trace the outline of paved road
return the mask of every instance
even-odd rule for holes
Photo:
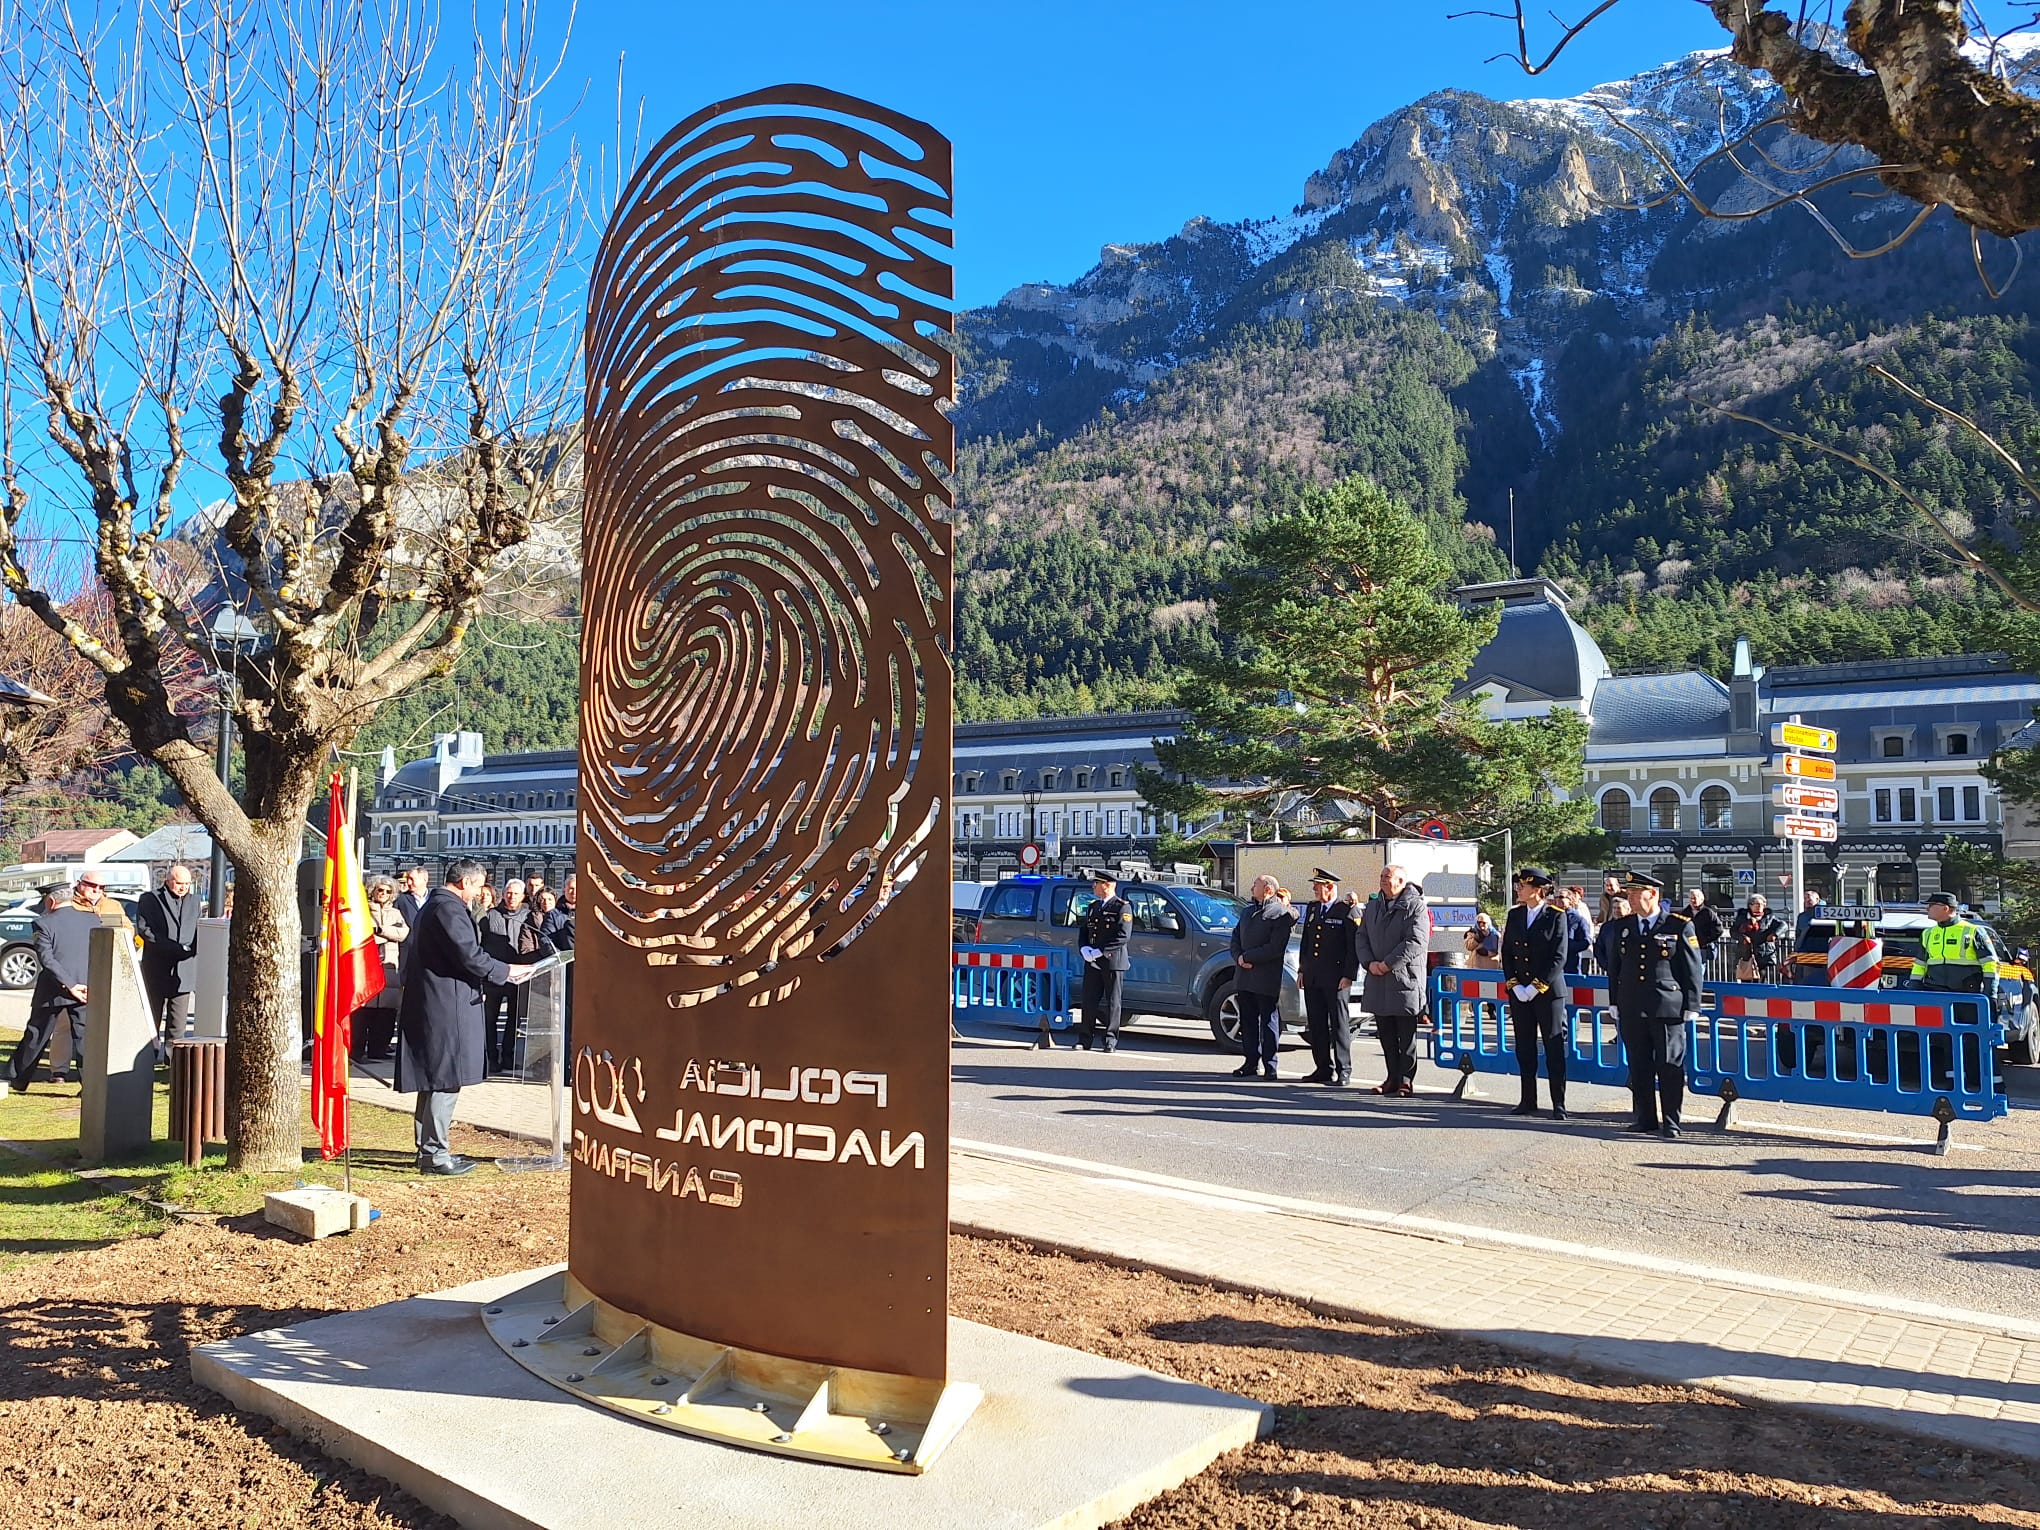
[[[1478,1103],[1450,1099],[1452,1076],[1423,1064],[1417,1099],[1397,1101],[1298,1083],[1236,1080],[1202,1027],[1144,1019],[1112,1059],[1071,1050],[1032,1052],[1018,1030],[974,1024],[955,1048],[954,1130],[959,1137],[1378,1212],[1418,1216],[2040,1320],[2040,1099],[1991,1126],[1956,1125],[1957,1152],[1933,1156],[1931,1121],[1744,1103],[1744,1128],[1717,1135],[1709,1100],[1687,1114],[1696,1125],[1678,1145],[1620,1135],[1613,1129],[1627,1119],[1627,1092],[1576,1088],[1571,1123],[1511,1119],[1515,1081],[1483,1076]],[[1369,1086],[1382,1076],[1372,1036],[1355,1040],[1356,1075]],[[1308,1054],[1292,1046],[1283,1061],[1292,1076],[1309,1071]]]

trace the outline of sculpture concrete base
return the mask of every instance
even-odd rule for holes
[[[267,1416],[330,1454],[376,1473],[474,1530],[687,1530],[805,1525],[892,1530],[959,1527],[1075,1530],[1108,1524],[1267,1431],[1273,1416],[1266,1405],[1054,1345],[951,1319],[951,1374],[983,1388],[983,1404],[931,1472],[912,1478],[805,1462],[676,1435],[572,1399],[508,1358],[484,1329],[478,1309],[529,1284],[537,1272],[522,1272],[427,1296],[201,1347],[192,1356],[196,1379],[242,1409]]]

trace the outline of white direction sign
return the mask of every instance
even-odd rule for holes
[[[1834,787],[1794,781],[1773,784],[1771,788],[1771,800],[1774,806],[1794,812],[1809,812],[1830,813],[1839,811],[1839,791]]]
[[[1776,814],[1773,819],[1773,832],[1778,838],[1812,841],[1835,841],[1838,836],[1838,825],[1835,820],[1794,814]]]

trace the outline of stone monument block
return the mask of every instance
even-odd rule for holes
[[[145,1151],[151,1144],[156,1027],[150,1014],[133,935],[126,927],[102,926],[91,931],[87,982],[86,1037],[82,1076],[80,1154],[86,1163],[103,1163]]]

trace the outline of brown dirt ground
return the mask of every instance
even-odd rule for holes
[[[1568,1530],[2014,1525],[2040,1528],[2040,1482],[2031,1466],[1896,1437],[1811,1415],[1751,1407],[1693,1389],[1546,1371],[1499,1347],[1423,1331],[1327,1320],[1289,1302],[1210,1289],[998,1242],[953,1240],[954,1310],[961,1315],[1264,1399],[1278,1407],[1278,1432],[1133,1515],[1129,1527],[1448,1527],[1513,1525]],[[0,1279],[0,1524],[394,1530],[450,1523],[375,1477],[338,1464],[195,1386],[185,1357],[192,1344],[424,1292],[564,1257],[565,1177],[533,1175],[380,1187],[384,1219],[369,1233],[304,1246],[247,1217],[171,1224],[163,1232],[22,1263]],[[471,1132],[456,1146],[481,1155],[504,1145]]]

